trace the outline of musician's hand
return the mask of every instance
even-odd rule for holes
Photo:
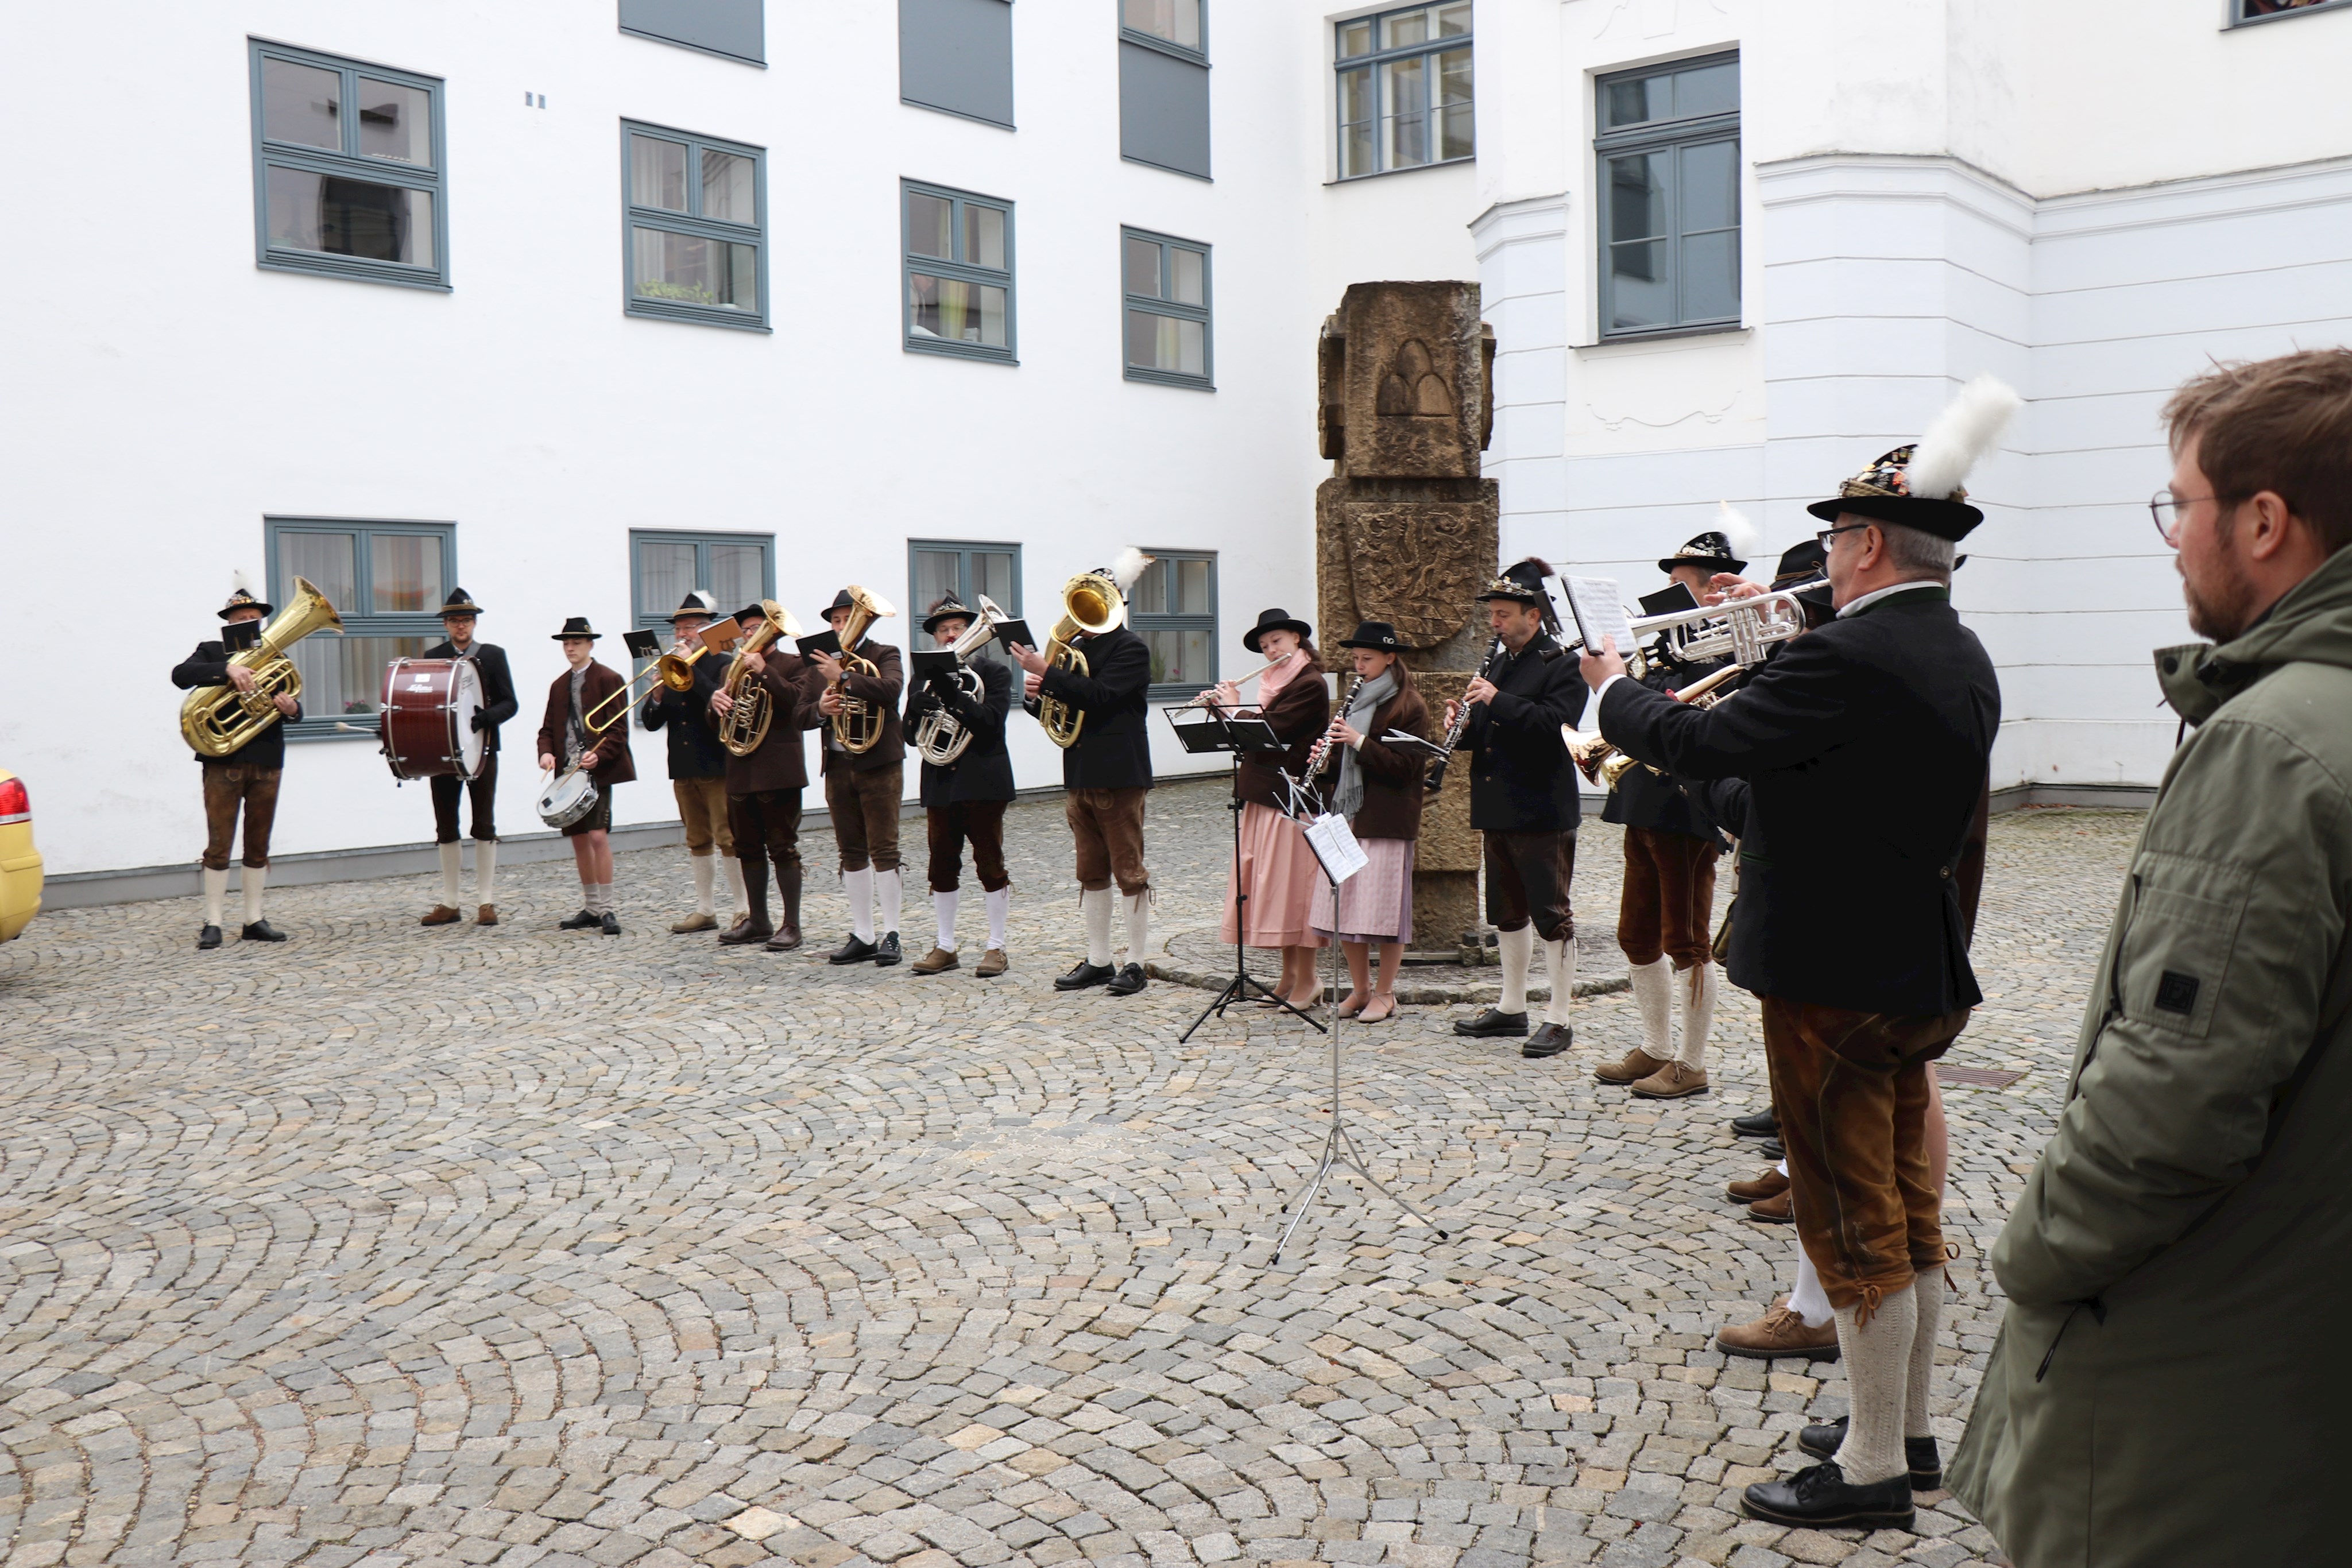
[[[226,676],[229,685],[239,693],[250,693],[256,685],[256,678],[251,669],[246,666],[233,664],[227,666]]]
[[[1614,676],[1625,673],[1625,663],[1616,651],[1613,637],[1603,637],[1600,653],[1585,653],[1580,656],[1580,672],[1589,687],[1596,691]]]
[[[755,674],[764,674],[766,668],[766,657],[761,652],[746,650],[740,656],[746,668]]]
[[[1238,688],[1234,683],[1228,681],[1219,683],[1202,695],[1206,704],[1219,707],[1231,707],[1238,706]]]
[[[829,717],[837,716],[844,711],[845,705],[842,695],[838,688],[828,685],[820,695],[818,703],[819,711]]]
[[[1034,695],[1036,691],[1035,678],[1043,674],[1048,666],[1044,655],[1032,648],[1014,643],[1008,645],[1006,650],[1017,664],[1031,676],[1028,692]]]
[[[551,754],[542,754],[540,758],[540,763],[543,771],[553,773],[556,768],[556,759]]]
[[[1354,747],[1360,746],[1365,737],[1362,732],[1342,720],[1335,720],[1330,727],[1329,735],[1333,744]]]
[[[299,703],[294,697],[282,692],[274,694],[274,702],[280,714],[288,717],[293,717],[299,711]]]
[[[1764,586],[1732,573],[1717,573],[1711,578],[1712,591],[1702,601],[1707,604],[1718,604],[1728,599],[1741,599],[1758,596],[1769,591]]]
[[[735,699],[726,692],[720,691],[713,694],[709,700],[711,709],[723,719],[730,713],[736,705]]]
[[[837,655],[819,651],[810,656],[821,671],[825,681],[829,683],[836,681],[841,678],[843,672],[842,661]]]
[[[1483,677],[1474,677],[1465,689],[1464,698],[1465,704],[1474,706],[1489,702],[1497,693],[1498,689],[1492,682]]]
[[[1033,699],[1040,695],[1042,685],[1042,672],[1034,670],[1024,675],[1024,695]]]
[[[1459,704],[1449,700],[1445,706],[1445,728],[1450,732],[1457,720],[1459,710]]]

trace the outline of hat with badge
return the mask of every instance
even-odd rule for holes
[[[234,613],[247,610],[257,611],[265,618],[273,612],[275,607],[253,595],[247,575],[241,570],[233,572],[232,590],[217,614],[225,622]]]
[[[958,599],[954,593],[949,593],[934,603],[920,623],[925,633],[936,636],[939,625],[949,619],[959,619],[970,623],[975,617],[975,612]]]
[[[596,640],[602,635],[594,631],[586,616],[571,616],[565,620],[562,630],[551,635],[552,640],[564,641],[578,638],[583,638],[592,642]]]
[[[1697,566],[1712,571],[1736,573],[1743,570],[1759,544],[1758,531],[1748,518],[1727,502],[1719,501],[1718,527],[1694,536],[1671,556],[1658,559],[1659,570],[1669,572],[1679,567]]]
[[[1527,558],[1504,570],[1490,583],[1486,591],[1474,597],[1480,601],[1503,600],[1546,607],[1549,600],[1542,584],[1545,578],[1553,575],[1550,565],[1538,558]]]
[[[688,617],[698,617],[709,620],[718,620],[715,598],[706,591],[695,590],[689,591],[669,619],[674,625],[678,620]]]
[[[1948,540],[1958,540],[1984,520],[1982,512],[1969,502],[1963,482],[1974,465],[1993,447],[2023,401],[2011,387],[1988,373],[1969,382],[1916,443],[1887,452],[1842,484],[1838,497],[1811,504],[1807,509],[1816,517],[1834,524],[1843,514],[1906,526]]]
[[[483,612],[482,608],[472,601],[469,594],[461,587],[452,587],[448,592],[443,604],[437,612],[438,617],[444,620],[463,616],[478,616]]]
[[[1360,622],[1352,636],[1340,640],[1339,646],[1401,654],[1406,650],[1393,624],[1379,621],[1364,621]]]

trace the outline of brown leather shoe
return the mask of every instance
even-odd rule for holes
[[[459,922],[462,917],[458,909],[448,905],[436,904],[427,914],[421,917],[420,925],[426,926],[437,926]]]
[[[719,923],[714,914],[697,912],[669,925],[670,932],[674,934],[690,934],[718,929]]]
[[[1632,1094],[1646,1098],[1673,1099],[1708,1092],[1708,1082],[1704,1070],[1690,1068],[1677,1061],[1670,1061],[1655,1072],[1631,1084]]]
[[[480,926],[496,926],[499,922],[495,904],[484,904],[478,905],[475,924]]]
[[[961,967],[960,956],[935,945],[924,956],[914,961],[909,967],[912,973],[922,975],[935,974]]]
[[[1602,1082],[1624,1085],[1650,1078],[1670,1063],[1670,1060],[1653,1057],[1641,1049],[1637,1048],[1628,1052],[1619,1062],[1602,1064],[1594,1069],[1596,1078]]]
[[[1004,949],[992,947],[985,950],[975,970],[977,977],[983,978],[993,977],[1005,973],[1010,967]]]
[[[772,952],[788,952],[799,948],[803,943],[803,937],[797,927],[787,925],[779,928],[766,939],[763,945],[765,950]]]
[[[1834,1319],[1816,1329],[1806,1324],[1802,1317],[1782,1303],[1756,1322],[1723,1327],[1715,1337],[1714,1347],[1726,1355],[1766,1360],[1784,1358],[1836,1361],[1840,1354]]]
[[[1750,1203],[1748,1207],[1748,1218],[1758,1222],[1774,1224],[1793,1224],[1792,1194],[1785,1190],[1775,1197]]]
[[[1727,1196],[1732,1203],[1746,1205],[1778,1197],[1790,1189],[1791,1179],[1772,1167],[1751,1180],[1735,1181],[1727,1186]]]
[[[773,928],[764,920],[755,920],[754,916],[748,915],[717,937],[719,944],[728,946],[745,946],[764,943],[773,936]]]

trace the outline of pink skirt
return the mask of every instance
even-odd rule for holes
[[[1262,803],[1248,803],[1240,814],[1240,862],[1229,874],[1229,889],[1221,932],[1221,941],[1235,941],[1234,882],[1247,892],[1246,927],[1239,939],[1248,946],[1265,948],[1319,945],[1309,928],[1310,900],[1324,878],[1297,823]]]
[[[1369,861],[1368,866],[1339,886],[1336,913],[1329,883],[1318,873],[1314,889],[1311,920],[1318,936],[1325,939],[1388,944],[1411,942],[1412,928],[1412,875],[1415,845],[1413,840],[1370,839],[1359,841]]]

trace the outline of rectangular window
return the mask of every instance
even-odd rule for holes
[[[920,630],[921,621],[940,600],[950,595],[976,612],[983,593],[1008,614],[1022,616],[1021,577],[1021,547],[1017,544],[967,543],[952,541],[909,540],[908,646],[916,650],[934,645]],[[980,656],[1005,660],[1002,646],[992,640],[982,647]],[[1049,635],[1051,627],[1032,629],[1040,640]]]
[[[441,79],[249,38],[257,263],[262,267],[438,289],[448,289]]]
[[[934,352],[1015,363],[1013,204],[949,189],[902,182],[906,288],[905,348],[911,351]]]
[[[627,315],[765,330],[764,150],[625,120],[623,126],[625,296]]]
[[[749,63],[764,65],[763,0],[619,0],[619,27],[622,32]]]
[[[901,101],[1013,129],[1013,122],[1011,0],[898,0]]]
[[[297,643],[289,654],[302,680],[303,721],[288,727],[295,738],[336,738],[351,734],[335,728],[337,721],[379,711],[384,666],[394,657],[418,656],[445,635],[436,614],[456,578],[453,524],[283,517],[265,518],[270,603],[280,611],[291,601],[297,577],[306,580],[335,607],[344,630],[341,637],[330,632],[316,632]]]
[[[630,538],[634,629],[667,633],[671,618],[690,591],[707,591],[716,601],[718,618],[722,619],[761,599],[774,597],[773,535],[632,529]]]
[[[1740,231],[1739,68],[1736,54],[1601,78],[1598,87],[1598,169],[1601,330],[1603,338],[1623,338],[1696,328],[1738,326],[1740,315]]]
[[[1119,0],[1120,155],[1129,160],[1204,179],[1211,175],[1210,85],[1204,0]]]
[[[1337,23],[1338,172],[1344,179],[1473,158],[1475,153],[1471,0],[1454,0]]]
[[[1210,246],[1131,228],[1121,229],[1124,309],[1125,375],[1130,380],[1213,390],[1210,264]]]
[[[1152,665],[1153,699],[1191,695],[1215,683],[1217,636],[1215,554],[1145,549],[1156,558],[1129,593],[1130,627],[1150,645]]]
[[[2352,5],[2352,0],[2234,0],[2233,22],[2241,24],[2310,11]]]

